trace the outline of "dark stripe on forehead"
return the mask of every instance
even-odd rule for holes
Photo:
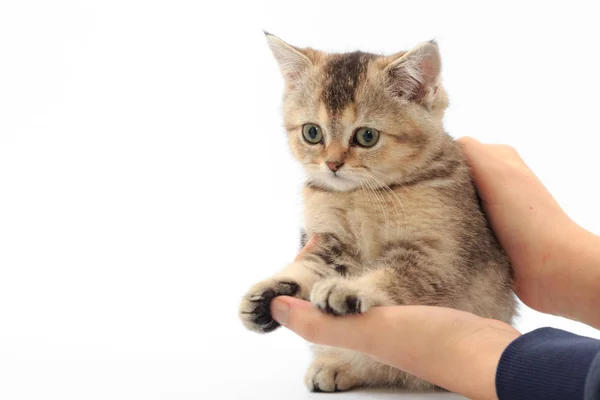
[[[332,55],[329,62],[324,66],[324,85],[321,97],[329,112],[334,115],[340,113],[347,106],[355,101],[355,93],[359,83],[366,73],[368,61],[375,57],[373,54],[358,52]]]

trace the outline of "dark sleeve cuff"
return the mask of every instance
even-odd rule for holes
[[[600,400],[600,351],[594,359],[591,365],[586,382],[584,400]]]
[[[551,400],[583,400],[586,389],[586,380],[593,360],[600,351],[600,341],[551,328],[541,328],[520,337],[511,343],[501,356],[496,375],[496,388],[499,400],[534,400],[538,399]],[[585,397],[585,399],[597,399]]]

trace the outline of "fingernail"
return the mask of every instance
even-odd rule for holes
[[[271,310],[273,319],[274,319],[282,325],[286,325],[288,321],[290,312],[290,306],[283,302],[277,299],[274,299],[271,304]]]

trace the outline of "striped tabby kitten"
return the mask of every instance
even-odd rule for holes
[[[323,312],[338,316],[365,312],[374,306],[416,304],[450,307],[511,323],[516,305],[511,290],[511,269],[509,261],[490,230],[480,207],[462,150],[443,129],[442,119],[449,100],[440,83],[441,60],[437,44],[428,41],[409,51],[387,56],[358,52],[334,54],[291,46],[267,33],[268,42],[285,78],[284,119],[292,152],[305,168],[308,178],[303,192],[306,237],[312,239],[295,261],[273,276],[253,286],[240,303],[240,317],[247,328],[259,332],[269,332],[278,327],[269,312],[270,301],[277,295],[287,295],[309,300]],[[315,359],[304,380],[311,391],[338,391],[360,386],[394,386],[414,390],[432,390],[433,385],[355,352],[317,345]]]

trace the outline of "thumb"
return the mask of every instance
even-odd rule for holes
[[[421,359],[439,354],[438,349],[441,343],[449,340],[460,332],[466,324],[462,320],[482,320],[474,315],[454,310],[434,307],[414,306],[376,307],[363,314],[342,316],[333,316],[322,312],[309,302],[292,297],[281,296],[274,299],[271,304],[271,313],[275,320],[311,343],[344,348],[362,352],[390,363],[390,352],[394,353],[394,361],[398,361],[397,354],[411,359],[413,355]]]
[[[342,318],[329,315],[318,310],[312,303],[291,297],[281,296],[274,299],[271,304],[271,312],[274,319],[281,324],[311,343],[345,348],[363,352],[367,352],[365,345],[369,339],[371,330],[366,331],[364,321],[368,314],[352,315]]]

